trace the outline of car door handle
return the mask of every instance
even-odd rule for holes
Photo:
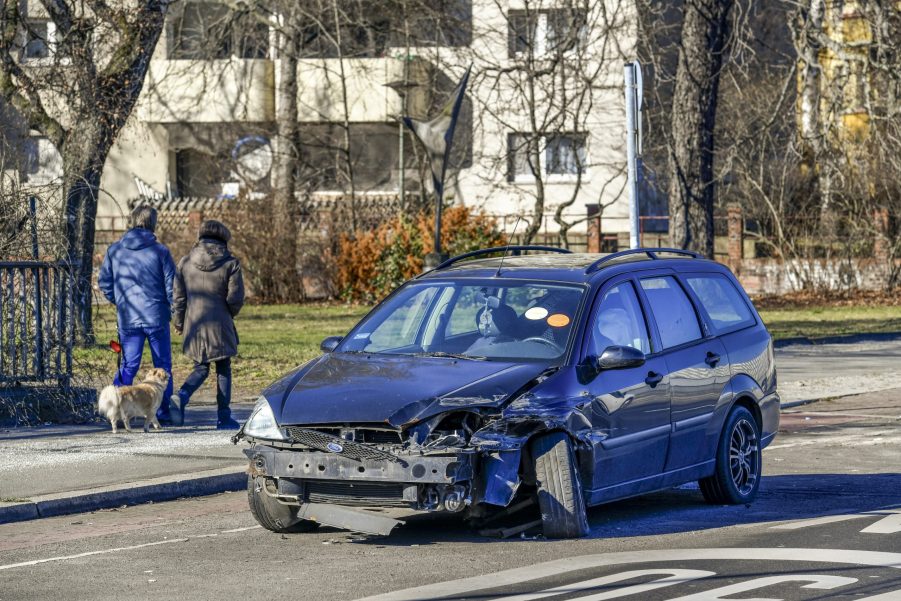
[[[717,354],[712,352],[707,352],[706,356],[705,361],[710,367],[715,367],[719,362],[721,357]]]
[[[647,376],[645,380],[646,384],[652,387],[654,387],[664,379],[664,375],[653,371],[650,371]]]

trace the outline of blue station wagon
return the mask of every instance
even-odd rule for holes
[[[761,450],[773,440],[780,422],[772,339],[741,286],[727,268],[686,250],[638,249],[606,255],[574,254],[554,248],[512,246],[482,250],[455,257],[398,288],[344,336],[323,340],[323,354],[269,386],[235,439],[248,440],[250,510],[261,525],[276,532],[301,532],[323,524],[366,533],[388,534],[398,523],[395,512],[457,512],[476,523],[531,501],[537,502],[545,537],[583,537],[589,531],[585,508],[698,480],[705,501],[716,504],[748,503],[756,496],[761,478]]]

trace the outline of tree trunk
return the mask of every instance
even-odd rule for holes
[[[714,248],[713,210],[715,195],[713,167],[714,161],[715,129],[719,77],[728,34],[728,19],[733,0],[688,0],[685,4],[671,118],[673,142],[669,157],[669,191],[670,235],[672,246],[699,251],[712,259]]]
[[[274,138],[272,176],[274,222],[274,260],[288,268],[284,271],[294,279],[286,285],[293,288],[293,281],[297,279],[299,262],[297,236],[298,204],[296,197],[299,144],[298,113],[297,105],[298,89],[297,75],[298,59],[296,37],[301,30],[299,11],[289,3],[285,3],[281,30],[278,35],[277,58],[277,80],[275,104],[276,134]],[[286,298],[291,295],[289,290],[282,289],[280,295]]]
[[[92,317],[93,300],[92,283],[95,234],[95,223],[102,170],[110,148],[110,134],[96,121],[92,124],[84,124],[79,131],[71,133],[66,142],[63,155],[63,170],[66,175],[65,218],[66,259],[71,263],[71,269],[76,337],[82,345],[94,344]]]

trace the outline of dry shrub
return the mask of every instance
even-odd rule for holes
[[[371,302],[382,298],[403,282],[422,272],[424,255],[432,250],[434,242],[434,214],[423,213],[412,217],[401,214],[370,231],[357,232],[355,236],[343,234],[338,241],[336,287],[342,297],[348,300]],[[480,248],[506,244],[505,236],[498,230],[495,219],[469,207],[455,206],[444,211],[441,226],[442,249],[452,256]]]

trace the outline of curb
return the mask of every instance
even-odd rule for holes
[[[825,397],[817,399],[800,400],[783,403],[780,403],[780,411],[782,410],[815,403],[830,397]]]
[[[880,333],[875,333],[855,334],[831,336],[818,338],[810,338],[805,336],[786,338],[774,341],[774,348],[782,348],[794,345],[811,345],[836,344],[866,342],[880,342],[901,340],[901,332],[884,332]]]
[[[190,477],[183,474],[120,485],[52,495],[46,495],[24,502],[0,506],[0,524],[10,523],[91,511],[144,503],[169,501],[185,497],[197,497],[246,489],[247,477],[245,466],[206,471]]]

